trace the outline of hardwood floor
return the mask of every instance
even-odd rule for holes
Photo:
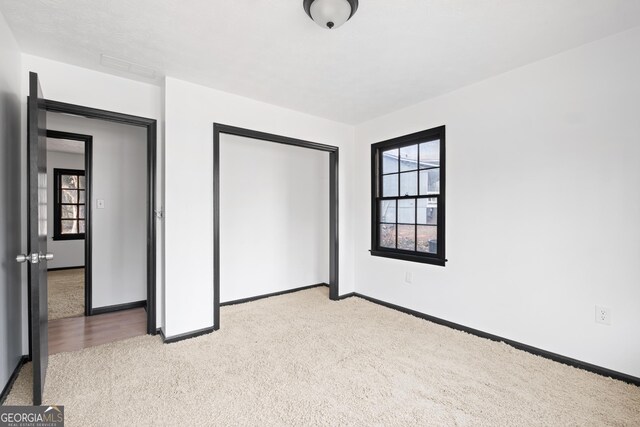
[[[49,354],[78,350],[85,348],[146,334],[146,312],[143,307],[129,310],[87,317],[78,317],[49,320]]]

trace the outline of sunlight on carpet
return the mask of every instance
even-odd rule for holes
[[[321,287],[221,309],[221,329],[211,334],[165,346],[159,337],[144,336],[75,352],[51,355],[43,402],[65,405],[67,426],[121,425],[396,425],[637,425],[640,418],[640,388],[570,367],[514,349],[508,345],[472,336],[355,298],[330,302],[327,288]],[[5,404],[30,404],[30,366],[26,364]]]

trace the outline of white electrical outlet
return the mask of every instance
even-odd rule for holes
[[[600,306],[596,306],[595,309],[595,322],[598,323],[606,325],[611,325],[611,309],[604,307]]]
[[[412,272],[405,272],[405,283],[409,284],[413,283],[413,276]]]

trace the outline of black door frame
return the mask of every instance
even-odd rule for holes
[[[44,107],[47,112],[51,112],[74,115],[92,119],[102,120],[145,128],[147,132],[147,298],[146,302],[147,322],[147,334],[155,336],[157,332],[156,323],[156,230],[155,217],[156,166],[157,128],[157,120],[83,106],[45,99]]]
[[[329,153],[330,173],[330,212],[329,216],[330,224],[330,278],[330,300],[339,300],[339,231],[338,227],[339,213],[338,197],[339,193],[339,176],[338,172],[339,160],[339,147],[266,133],[249,129],[214,123],[213,128],[213,214],[214,232],[214,324],[213,329],[218,330],[220,326],[220,212],[220,134],[225,134],[245,137],[257,140],[311,149]]]
[[[92,313],[92,206],[91,199],[92,193],[93,137],[89,135],[47,129],[47,139],[59,139],[79,141],[84,142],[84,156],[85,182],[85,227],[84,250],[84,284],[85,282],[84,296],[85,306],[84,315],[89,317]],[[57,199],[54,194],[54,201]]]

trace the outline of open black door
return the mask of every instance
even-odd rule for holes
[[[47,261],[53,257],[47,253],[47,183],[46,156],[46,112],[44,106],[44,101],[37,74],[31,71],[29,86],[27,135],[28,163],[28,209],[29,213],[28,228],[28,245],[29,255],[22,258],[28,265],[28,275],[30,298],[30,325],[31,347],[33,370],[33,405],[41,405],[48,362],[48,318],[47,295]]]

